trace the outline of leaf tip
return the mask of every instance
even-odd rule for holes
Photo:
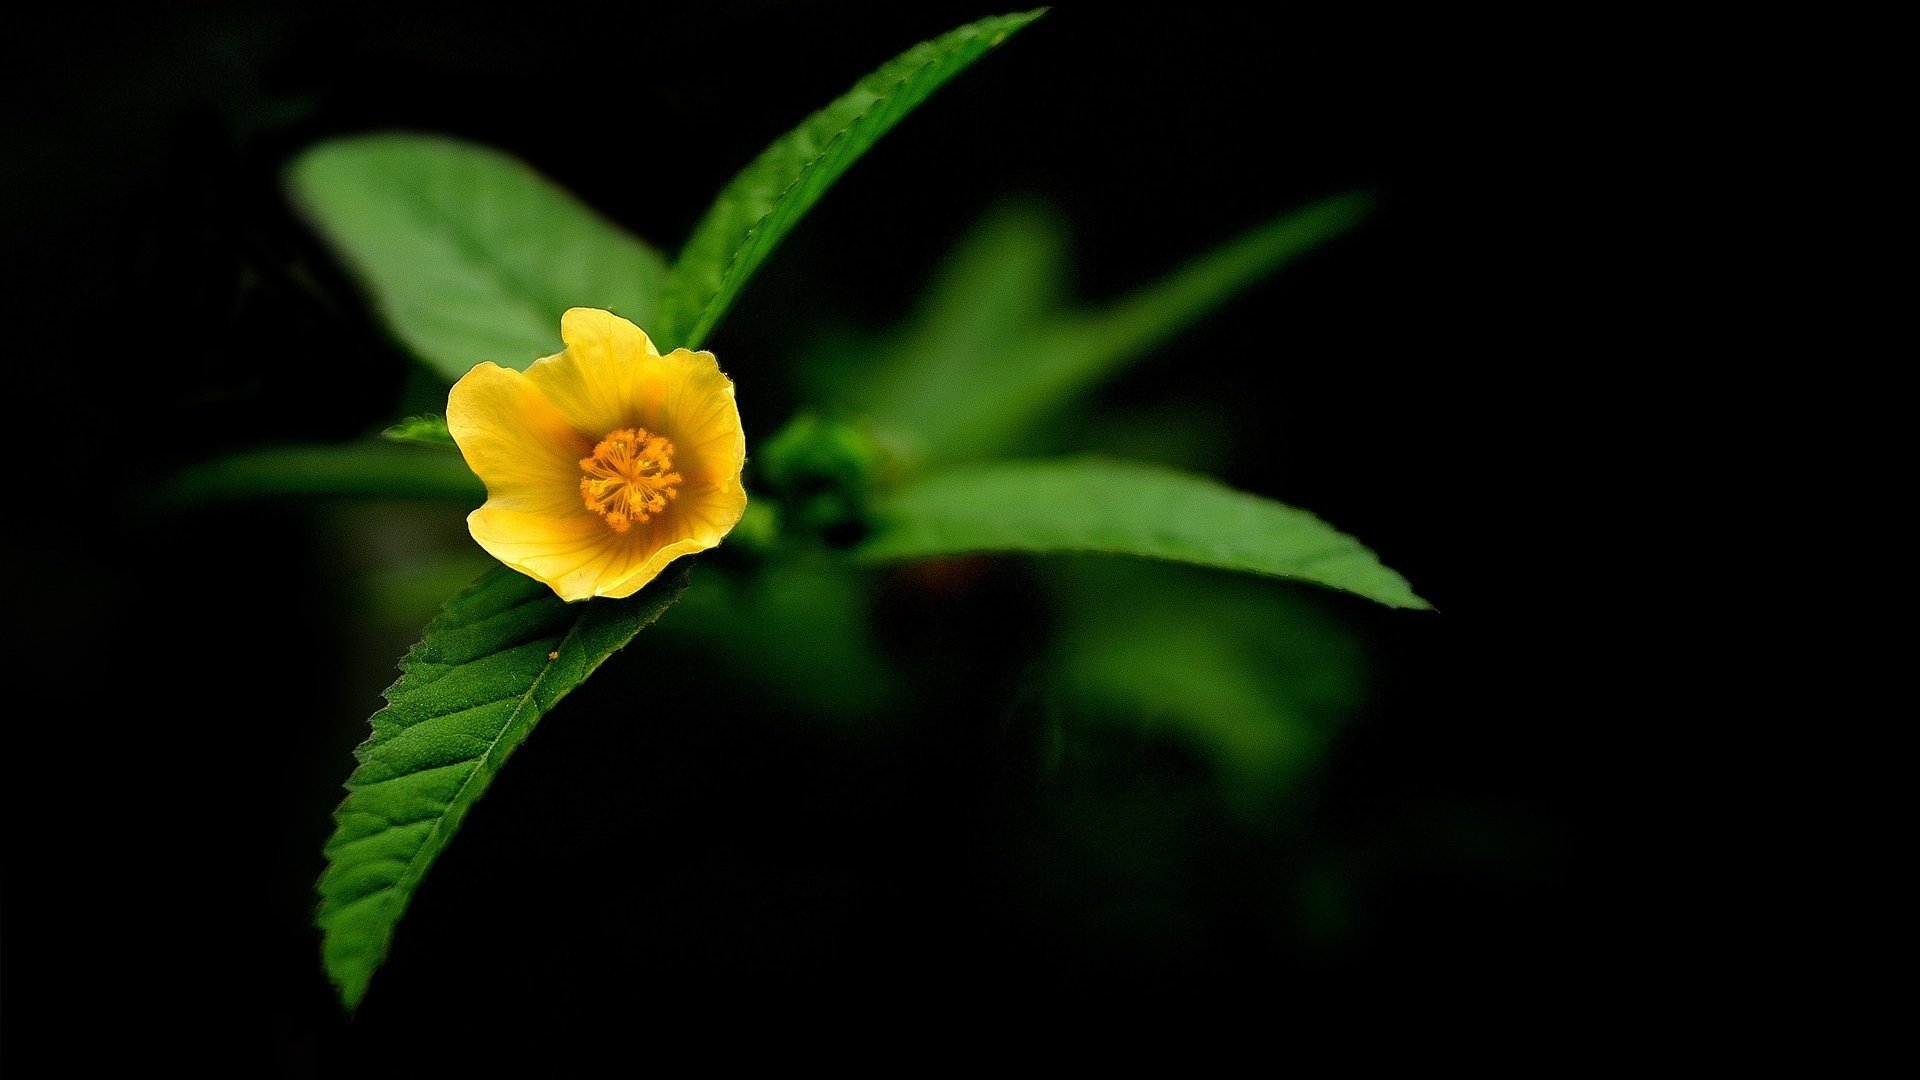
[[[1050,13],[1052,9],[1051,5],[1039,7],[1011,16],[1009,20],[1010,26],[996,34],[991,44],[996,46],[1003,42],[1011,33],[1029,25]]]
[[[364,1000],[374,969],[366,964],[364,954],[358,951],[351,940],[342,937],[336,918],[339,909],[332,908],[328,900],[323,898],[315,914],[314,925],[321,933],[321,961],[324,972],[335,991],[344,1012],[351,1020]]]
[[[369,980],[363,977],[358,979],[348,979],[336,980],[336,987],[342,1009],[349,1021],[354,1019],[365,996]]]
[[[1414,591],[1409,581],[1402,575],[1381,564],[1379,568],[1385,572],[1390,582],[1389,587],[1373,592],[1363,593],[1366,597],[1394,609],[1410,611],[1439,611],[1432,603]],[[1369,555],[1377,561],[1378,557]]]

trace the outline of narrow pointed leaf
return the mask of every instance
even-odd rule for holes
[[[1034,312],[1032,296],[1059,290],[1058,281],[1020,291],[984,287],[994,279],[977,271],[967,275],[983,285],[973,291],[975,325],[1016,324],[1004,337],[992,338],[939,333],[948,308],[932,304],[873,379],[869,413],[880,436],[911,464],[926,465],[999,456],[1016,449],[1041,421],[1272,272],[1356,225],[1368,213],[1369,196],[1348,192],[1282,216],[1202,256],[1162,280],[1105,309],[1090,313]],[[999,274],[1009,281],[1053,267],[1022,251],[1052,242],[1046,219],[1028,218],[1022,235],[1008,235],[1013,224],[997,220],[986,235],[997,240]],[[954,273],[938,292],[951,291]]]
[[[1043,14],[1045,9],[980,20],[910,49],[861,80],[854,88],[768,147],[724,188],[683,249],[675,265],[656,334],[662,346],[698,348],[757,268],[836,180],[875,143],[935,91],[1002,41]]]
[[[421,880],[507,759],[551,708],[675,601],[686,583],[686,571],[653,583],[632,598],[567,605],[541,583],[500,567],[450,603],[401,663],[403,676],[385,693],[389,705],[372,716],[370,738],[355,752],[360,764],[346,784],[348,795],[335,813],[336,830],[326,846],[327,868],[318,884],[324,965],[348,1009],[357,1008],[372,976],[389,954],[394,931]]]
[[[1092,459],[1033,463],[993,463],[954,468],[916,480],[878,503],[873,533],[859,551],[866,560],[892,560],[982,552],[1092,552],[1145,557],[1293,579],[1353,593],[1394,607],[1427,608],[1400,575],[1382,565],[1369,549],[1309,513],[1202,478],[1156,466]]]
[[[432,500],[479,506],[487,496],[484,486],[458,455],[436,453],[422,448],[374,443],[339,445],[287,446],[245,452],[188,468],[173,478],[160,494],[168,502],[187,504],[246,498],[292,496],[319,497],[370,497]]]
[[[384,430],[380,436],[390,441],[419,446],[454,448],[456,444],[451,436],[444,415],[428,414],[405,419]]]
[[[288,170],[292,194],[314,225],[361,281],[393,333],[440,376],[453,381],[484,360],[524,370],[535,359],[558,351],[560,316],[570,306],[604,307],[647,327],[652,317],[666,271],[663,258],[518,160],[499,151],[446,138],[382,133],[327,142],[301,155]]]

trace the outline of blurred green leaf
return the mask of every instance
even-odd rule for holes
[[[1223,408],[1215,386],[1201,386],[1184,393],[1161,395],[1149,402],[1079,410],[1062,420],[1058,431],[1047,441],[1065,444],[1062,455],[1109,457],[1143,462],[1201,474],[1224,472],[1237,462],[1238,418]]]
[[[523,370],[536,358],[559,351],[559,317],[570,306],[602,307],[618,312],[644,328],[654,316],[666,269],[661,256],[510,155],[448,138],[384,133],[332,141],[309,150],[290,165],[289,180],[294,199],[360,280],[394,334],[442,377],[453,381],[484,360]]]
[[[1138,556],[1300,580],[1349,592],[1395,607],[1427,608],[1401,576],[1381,565],[1369,549],[1310,514],[1259,496],[1238,492],[1210,480],[1156,466],[1093,459],[1032,463],[993,463],[956,467],[916,480],[877,502],[873,533],[858,551],[868,560],[891,560],[981,552],[1092,552]]]
[[[1200,749],[1217,767],[1224,794],[1245,804],[1291,793],[1300,776],[1318,761],[1336,730],[1357,710],[1364,695],[1365,668],[1357,638],[1299,590],[1277,583],[1253,583],[1212,571],[1129,560],[1062,559],[1049,564],[1047,576],[1056,598],[1056,641],[1048,669],[1055,700],[1069,722],[1120,723],[1150,734],[1170,734]]]
[[[1278,268],[1359,223],[1371,205],[1367,196],[1350,192],[1284,215],[1193,261],[1165,279],[1104,310],[1089,314],[1058,313],[1051,302],[1061,291],[1060,228],[1052,218],[1028,208],[990,216],[956,254],[912,326],[867,379],[862,394],[878,435],[909,464],[926,465],[1003,455],[1052,413]]]
[[[336,830],[326,846],[327,868],[318,884],[324,963],[348,1010],[358,1007],[372,976],[390,952],[393,933],[419,883],[511,753],[555,704],[671,605],[685,587],[686,571],[653,583],[631,599],[567,605],[545,586],[510,569],[498,568],[451,602],[401,663],[402,676],[385,694],[389,704],[371,717],[372,735],[355,753],[360,763],[346,784],[348,795],[335,813]]]
[[[187,468],[166,484],[161,493],[165,501],[186,504],[255,497],[286,496],[390,497],[449,501],[478,507],[486,497],[485,487],[460,457],[413,447],[371,443],[279,447],[245,452]]]
[[[1041,10],[982,19],[906,51],[860,81],[854,88],[768,147],[722,190],[710,210],[694,231],[675,264],[656,333],[661,345],[698,348],[758,267],[834,182],[886,133],[941,86],[995,46],[1045,12]]]
[[[380,435],[387,440],[406,444],[435,447],[456,447],[455,442],[451,436],[444,415],[429,414],[406,418],[384,430]]]
[[[949,255],[904,331],[893,341],[877,364],[870,357],[863,370],[849,371],[846,390],[856,395],[880,427],[910,435],[939,428],[948,409],[978,409],[980,400],[998,397],[992,380],[1010,352],[1023,355],[1038,327],[1057,317],[1067,276],[1065,229],[1056,215],[1038,204],[1014,201],[992,209]]]
[[[897,676],[873,638],[868,619],[867,584],[862,574],[841,560],[794,558],[767,562],[749,575],[702,574],[701,588],[689,591],[662,632],[665,637],[687,641],[728,668],[731,678],[777,694],[781,700],[803,709],[842,718],[850,714],[871,713],[885,705],[897,691]]]

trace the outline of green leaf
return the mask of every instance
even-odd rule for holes
[[[314,225],[361,281],[394,334],[443,378],[454,380],[485,360],[522,370],[534,360],[558,351],[560,315],[569,307],[607,307],[646,328],[654,315],[666,269],[661,255],[606,220],[515,158],[491,149],[445,138],[382,133],[324,143],[300,156],[288,170],[292,194]]]
[[[935,429],[949,410],[981,409],[980,401],[998,397],[994,382],[1010,351],[1024,356],[1039,329],[1057,317],[1067,276],[1065,229],[1057,216],[1036,204],[1012,203],[990,210],[951,253],[905,329],[884,352],[884,358],[849,373],[843,392],[852,394],[881,429],[910,435]]]
[[[385,693],[389,705],[372,716],[372,736],[355,752],[360,763],[346,784],[348,795],[334,814],[336,829],[325,848],[328,866],[318,884],[324,965],[349,1011],[358,1006],[374,973],[389,954],[393,933],[421,880],[506,760],[554,705],[673,603],[685,586],[687,571],[652,583],[632,598],[567,605],[545,586],[510,569],[498,568],[451,602],[401,663],[402,677]]]
[[[839,720],[879,711],[896,698],[898,680],[870,626],[868,587],[872,569],[849,566],[845,560],[797,557],[769,561],[748,575],[703,574],[701,588],[689,592],[660,634],[680,640],[711,662],[716,658],[730,670],[728,681],[774,692],[783,703]],[[754,658],[748,665],[736,662],[742,656]]]
[[[434,413],[405,419],[384,430],[380,436],[390,441],[413,445],[436,447],[452,447],[456,445],[450,434],[445,417]]]
[[[877,504],[874,532],[859,550],[866,560],[891,560],[981,552],[1092,552],[1138,556],[1293,579],[1349,592],[1395,607],[1428,608],[1401,576],[1381,565],[1369,549],[1310,514],[1259,496],[1238,492],[1210,480],[1156,466],[1093,459],[1033,463],[995,463],[958,467],[916,480]]]
[[[698,348],[758,267],[838,178],[884,135],[941,86],[995,46],[1045,12],[1040,10],[983,19],[906,51],[860,81],[854,88],[768,147],[721,191],[712,207],[693,232],[675,264],[657,330],[661,346]]]
[[[1171,736],[1196,749],[1213,764],[1221,794],[1249,811],[1295,792],[1301,776],[1317,764],[1338,729],[1357,712],[1366,692],[1365,662],[1357,638],[1305,591],[1189,567],[1133,560],[1066,558],[1049,563],[1047,576],[1055,599],[1055,647],[1046,667],[1057,719],[1068,725],[1061,737],[1072,740],[1077,723],[1117,724],[1157,738]]]
[[[923,465],[1004,455],[1059,408],[1172,337],[1261,278],[1359,223],[1371,205],[1368,196],[1350,192],[1284,215],[1203,256],[1159,282],[1102,311],[1089,314],[1059,313],[1043,303],[1060,290],[1058,224],[1033,212],[991,218],[958,255],[917,322],[869,380],[868,412],[879,436],[910,464]]]
[[[190,467],[174,477],[161,492],[167,502],[187,504],[256,497],[287,496],[384,497],[449,501],[478,507],[487,495],[483,484],[457,455],[435,453],[414,447],[367,443],[340,445],[291,446],[250,451]]]

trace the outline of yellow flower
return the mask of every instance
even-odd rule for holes
[[[488,362],[477,365],[456,383],[449,395],[447,425],[471,470],[487,485],[488,501],[467,518],[472,537],[498,560],[550,586],[563,600],[629,596],[655,578],[674,558],[714,547],[740,521],[747,499],[740,480],[746,445],[732,385],[710,353],[679,349],[663,357],[639,327],[607,311],[574,307],[561,318],[562,352],[536,361],[523,373]]]

